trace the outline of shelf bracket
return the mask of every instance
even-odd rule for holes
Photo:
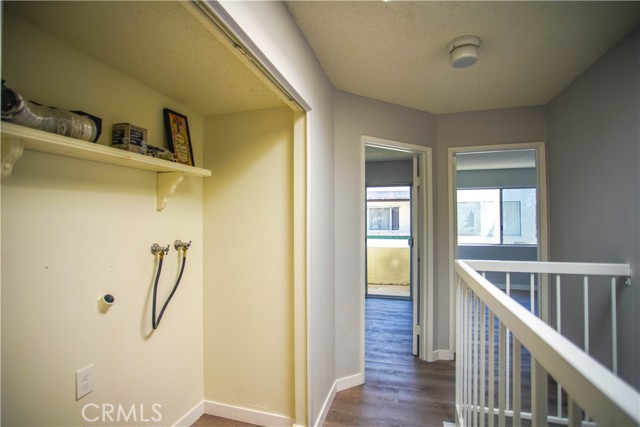
[[[165,208],[168,198],[175,193],[177,187],[184,179],[184,173],[180,172],[159,172],[157,175],[157,211],[160,212]]]
[[[8,138],[2,141],[2,151],[1,170],[1,174],[2,178],[7,178],[11,176],[15,163],[22,157],[24,150],[24,142],[18,139]]]

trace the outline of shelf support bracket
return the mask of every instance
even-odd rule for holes
[[[2,151],[1,170],[1,174],[2,178],[7,178],[11,176],[15,163],[22,157],[24,150],[24,144],[20,139],[6,138],[2,143]]]
[[[157,175],[157,211],[160,212],[165,208],[168,198],[173,194],[174,194],[178,186],[184,179],[184,173],[180,172],[159,172]]]

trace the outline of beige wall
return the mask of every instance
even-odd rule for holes
[[[335,332],[337,299],[334,215],[335,198],[334,177],[334,98],[333,88],[309,46],[300,32],[283,2],[253,2],[240,1],[218,3],[230,15],[311,108],[307,115],[306,168],[308,203],[307,229],[308,283],[306,298],[308,302],[307,320],[308,342],[297,340],[303,348],[308,350],[308,362],[299,364],[303,370],[308,366],[309,394],[308,417],[302,399],[298,399],[296,423],[301,424],[322,424],[321,419],[329,409],[327,405],[335,384],[337,368],[335,349],[338,345]]]
[[[203,399],[202,286],[202,179],[187,177],[162,213],[156,212],[156,174],[148,172],[28,151],[15,167],[13,175],[2,183],[2,425],[62,426],[87,424],[80,415],[85,404],[136,406],[140,422],[140,404],[149,419],[153,404],[161,404],[162,425],[172,425]],[[3,33],[3,77],[10,86],[47,105],[84,110],[104,118],[106,134],[115,121],[129,121],[148,128],[150,141],[162,141],[162,107],[166,106],[188,115],[196,160],[201,166],[203,117],[79,52],[10,17]],[[152,284],[155,264],[149,249],[154,241],[164,245],[176,239],[193,240],[183,279],[156,332],[151,333],[150,317]],[[95,390],[79,401],[75,399],[75,371],[89,364],[94,364]],[[159,292],[160,300],[168,295],[179,264],[175,250],[166,258]],[[97,299],[106,292],[115,295],[115,305],[106,313],[97,312]],[[94,406],[86,415],[100,415]]]
[[[205,166],[214,172],[204,185],[204,224],[205,258],[204,309],[205,399],[219,403],[294,418],[293,262],[293,114],[288,108],[222,115],[207,119],[205,129],[206,136]]]

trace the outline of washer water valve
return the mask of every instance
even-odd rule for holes
[[[151,253],[154,255],[158,255],[163,256],[167,254],[169,252],[170,246],[168,245],[165,247],[161,247],[158,243],[154,243],[151,247]]]
[[[174,248],[178,251],[182,250],[185,253],[190,248],[191,242],[190,240],[188,243],[183,242],[180,240],[176,240],[174,243]]]

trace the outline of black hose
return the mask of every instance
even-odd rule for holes
[[[165,302],[162,308],[158,317],[156,319],[156,310],[157,288],[161,269],[162,265],[162,261],[163,257],[161,255],[159,263],[158,271],[154,285],[153,300],[152,309],[153,313],[152,324],[154,331],[158,327],[165,311],[170,301],[174,295],[180,283],[182,277],[186,262],[186,252],[187,251],[183,252],[182,263],[178,278],[169,296]]]
[[[157,327],[156,320],[156,307],[157,291],[160,274],[162,269],[163,260],[163,256],[161,253],[159,260],[158,267],[155,279],[153,291],[152,308],[152,324],[154,331]]]

